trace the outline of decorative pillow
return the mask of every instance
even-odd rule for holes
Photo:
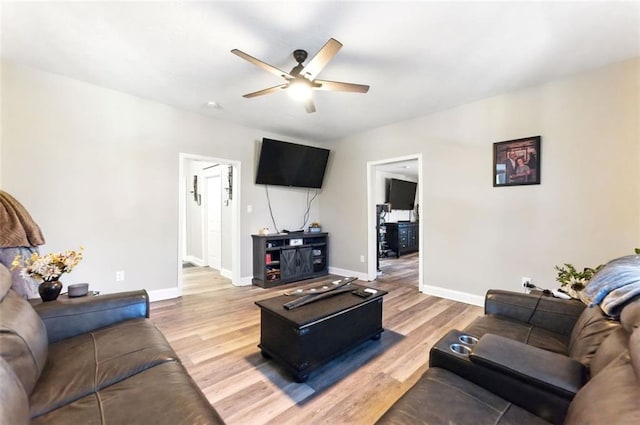
[[[4,265],[0,264],[0,301],[5,297],[11,287],[12,282],[11,273]]]
[[[12,280],[10,287],[17,293],[24,298],[38,298],[39,296],[37,288],[38,285],[31,279],[22,277],[19,269],[15,269],[9,273]],[[33,253],[38,251],[38,247],[12,247],[8,248],[0,248],[0,267],[6,266],[9,270],[13,261],[17,254],[27,258]]]

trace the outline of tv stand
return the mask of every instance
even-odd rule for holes
[[[287,283],[322,276],[328,274],[328,233],[314,232],[296,232],[296,233],[265,235],[252,235],[253,243],[253,284],[265,288],[273,287]]]

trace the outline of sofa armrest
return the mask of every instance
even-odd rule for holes
[[[586,306],[582,302],[575,300],[566,300],[557,298],[539,293],[526,294],[502,290],[488,290],[485,299],[485,314],[493,314],[533,325],[564,335],[570,334],[578,318]]]
[[[520,381],[527,385],[555,394],[570,401],[586,381],[587,373],[583,364],[569,357],[542,349],[517,341],[497,335],[485,334],[479,341],[470,355],[470,362],[483,366]]]
[[[37,304],[33,306],[46,326],[49,344],[71,337],[111,325],[120,322],[136,318],[149,318],[149,299],[146,290],[133,291],[77,298],[60,298],[56,301]]]

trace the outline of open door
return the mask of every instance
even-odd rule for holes
[[[206,207],[205,218],[206,222],[205,226],[207,249],[206,248],[207,255],[206,262],[208,266],[217,270],[221,270],[221,215],[222,193],[220,169],[219,166],[209,173],[205,173],[206,189]]]

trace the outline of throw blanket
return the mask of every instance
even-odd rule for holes
[[[0,190],[0,248],[21,247],[32,247],[45,244],[45,240],[41,232],[40,228],[27,211],[18,201],[6,192]]]
[[[631,300],[640,296],[640,255],[629,255],[611,261],[593,276],[583,291],[583,295],[590,308],[598,304],[606,314],[613,317],[617,317],[624,306]]]

